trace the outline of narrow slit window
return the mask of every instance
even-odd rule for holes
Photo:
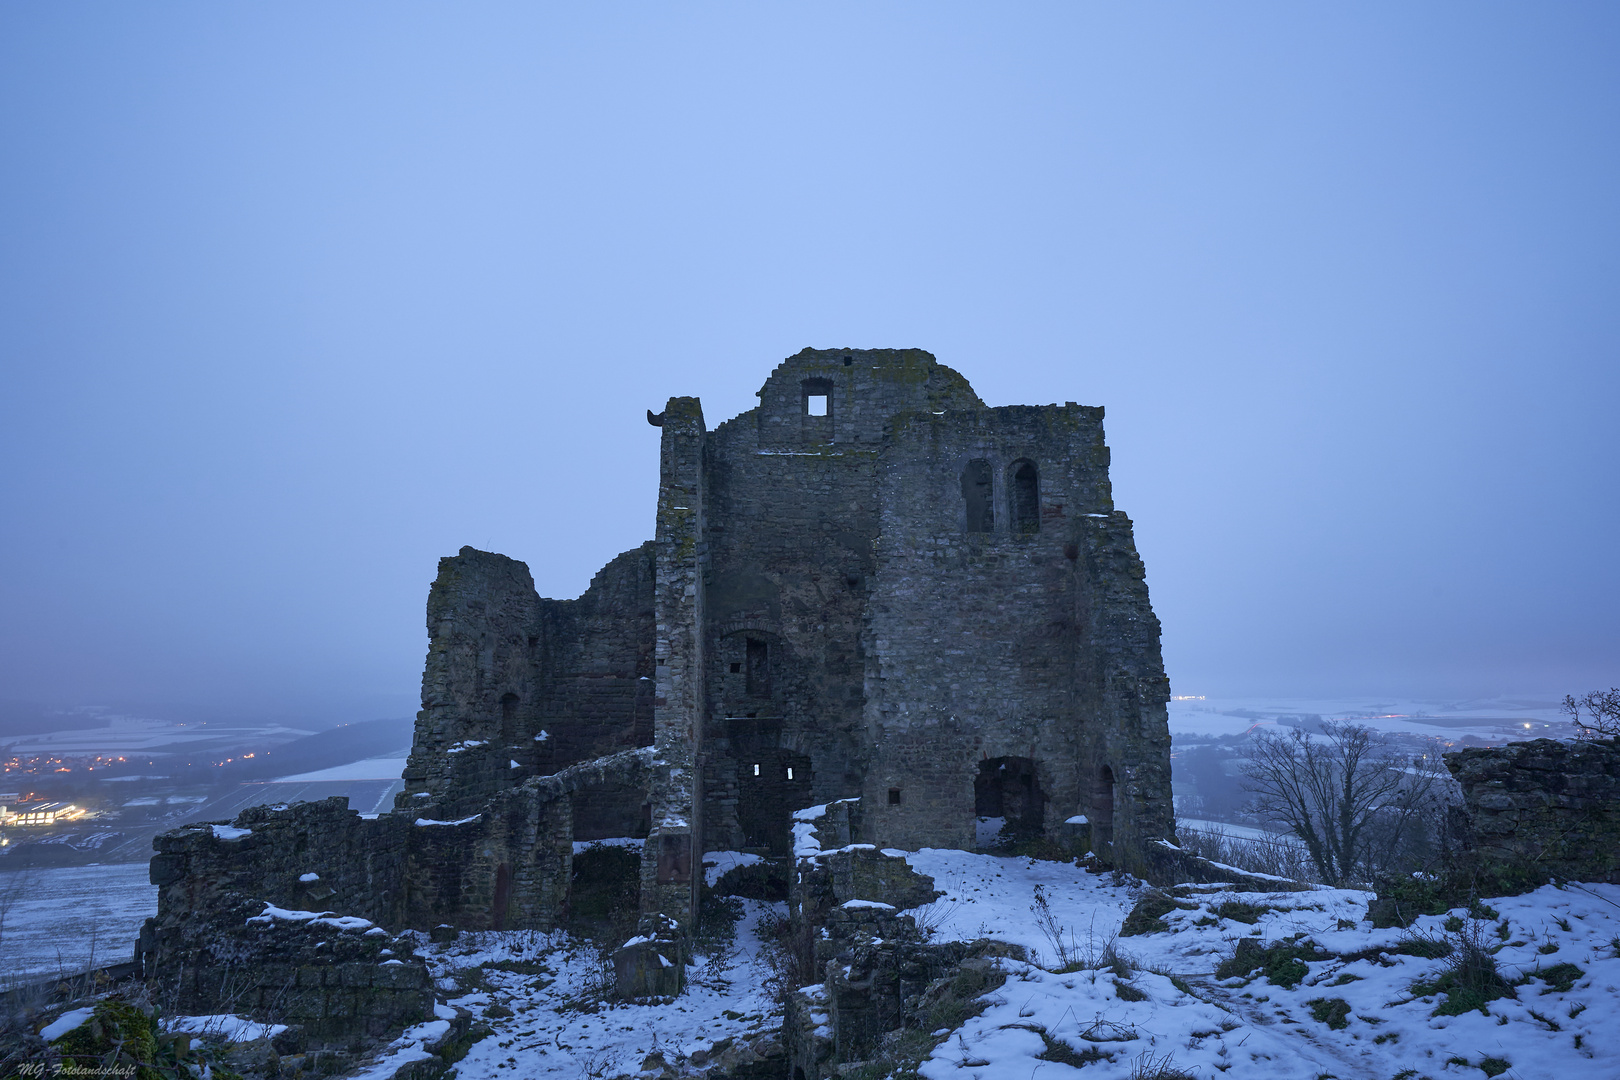
[[[791,781],[794,777],[794,773],[793,769],[790,765],[786,770],[786,778]]]
[[[763,698],[770,697],[771,691],[769,673],[769,647],[767,641],[749,638],[746,642],[746,692],[750,697]]]
[[[760,766],[757,762],[752,766],[753,774],[756,777],[760,775]]]

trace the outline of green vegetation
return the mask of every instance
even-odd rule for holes
[[[1349,1026],[1350,1005],[1342,998],[1329,999],[1319,998],[1306,1002],[1314,1019],[1327,1025],[1330,1029],[1341,1030]]]
[[[1272,906],[1251,904],[1244,902],[1230,900],[1220,904],[1213,912],[1221,918],[1252,925],[1257,924],[1261,915],[1281,910]]]
[[[1215,975],[1222,979],[1247,976],[1259,969],[1271,984],[1291,990],[1309,974],[1308,962],[1329,959],[1329,955],[1319,949],[1315,942],[1301,937],[1278,941],[1263,947],[1257,938],[1250,937],[1239,940],[1233,955],[1217,965]]]
[[[1585,976],[1585,971],[1572,963],[1564,962],[1545,969],[1539,969],[1526,975],[1521,983],[1526,982],[1531,978],[1538,978],[1546,984],[1543,994],[1555,992],[1566,993],[1572,989],[1575,982]]]
[[[1505,997],[1516,997],[1514,991],[1500,975],[1493,955],[1483,946],[1479,922],[1474,922],[1471,930],[1456,935],[1450,963],[1435,978],[1414,984],[1412,991],[1415,996],[1428,997],[1443,993],[1446,998],[1431,1015],[1459,1015],[1475,1010],[1488,1015],[1487,1003]]]
[[[1045,1031],[1038,1032],[1046,1046],[1041,1054],[1037,1055],[1038,1059],[1062,1064],[1077,1068],[1100,1061],[1110,1060],[1109,1056],[1093,1046],[1082,1052],[1076,1050],[1066,1042],[1048,1035]]]
[[[570,933],[580,937],[624,940],[633,932],[640,901],[640,854],[634,851],[609,845],[593,844],[574,856],[566,926]]]
[[[1113,982],[1117,995],[1121,1000],[1133,1002],[1144,1001],[1148,999],[1148,995],[1144,992],[1129,983],[1116,978]]]
[[[1169,931],[1170,927],[1163,918],[1176,909],[1195,910],[1197,905],[1175,900],[1161,892],[1150,891],[1143,894],[1128,914],[1121,927],[1118,936],[1129,937]]]

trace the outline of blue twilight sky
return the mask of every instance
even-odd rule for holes
[[[652,535],[657,435],[643,417],[673,394],[699,394],[711,426],[747,408],[772,365],[804,346],[924,347],[966,375],[989,404],[1077,402],[1106,405],[1117,501],[1134,519],[1177,693],[1559,694],[1620,683],[1620,445],[1620,8],[1613,4],[789,4],[11,3],[0,13],[0,697],[331,720],[408,714],[419,688],[425,594],[439,558],[469,543],[528,561],[543,594],[575,596],[606,559]]]

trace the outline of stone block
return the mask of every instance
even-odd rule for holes
[[[636,1000],[675,997],[684,985],[683,951],[676,941],[655,939],[634,939],[613,953],[616,992],[621,999]]]

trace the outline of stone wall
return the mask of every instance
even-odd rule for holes
[[[577,601],[541,600],[525,563],[465,546],[457,556],[442,559],[427,602],[429,645],[413,748],[395,805],[412,813],[430,806],[435,816],[454,819],[476,813],[489,798],[530,778],[652,741],[654,547],[648,543],[609,562]]]
[[[348,1046],[397,1035],[403,1028],[433,1017],[433,983],[425,962],[414,953],[410,938],[393,936],[362,917],[333,915],[330,911],[288,909],[238,897],[209,911],[211,918],[159,929],[150,920],[143,934],[143,972],[166,1006],[179,1014],[233,1013],[261,1021],[289,1025],[293,1030],[277,1042],[284,1047]]]
[[[1148,838],[1169,835],[1167,684],[1158,647],[1158,633],[1126,517],[1113,509],[1100,409],[1072,405],[983,409],[901,417],[885,450],[878,494],[881,518],[866,636],[866,730],[876,755],[862,790],[873,842],[897,846],[973,846],[974,778],[985,759],[1022,758],[1033,762],[1048,833],[1076,814],[1090,815],[1109,774],[1135,787],[1115,818],[1120,851],[1136,849]],[[971,521],[965,486],[982,476],[990,481]]]
[[[1069,406],[986,408],[961,376],[920,350],[806,350],[779,365],[760,392],[761,404],[709,434],[703,460],[705,650],[708,690],[703,773],[704,846],[774,852],[784,845],[787,815],[796,807],[860,795],[868,809],[869,840],[902,846],[973,845],[974,778],[985,759],[1015,757],[1032,761],[1038,819],[1050,834],[1077,813],[1114,822],[1098,843],[1128,853],[1171,831],[1165,678],[1154,619],[1127,517],[1112,508],[1100,409]],[[971,465],[986,479],[973,522],[965,483]],[[809,415],[805,401],[811,393],[828,395],[828,416]]]
[[[1540,739],[1493,748],[1473,748],[1444,754],[1446,765],[1461,787],[1470,827],[1472,854],[1484,876],[1499,878],[1507,884],[1534,885],[1550,879],[1620,882],[1620,741],[1598,740],[1569,743]]]
[[[541,599],[541,696],[536,723],[548,736],[536,745],[535,769],[542,774],[653,742],[655,545],[650,541],[615,558],[595,576],[584,594],[576,600]]]

